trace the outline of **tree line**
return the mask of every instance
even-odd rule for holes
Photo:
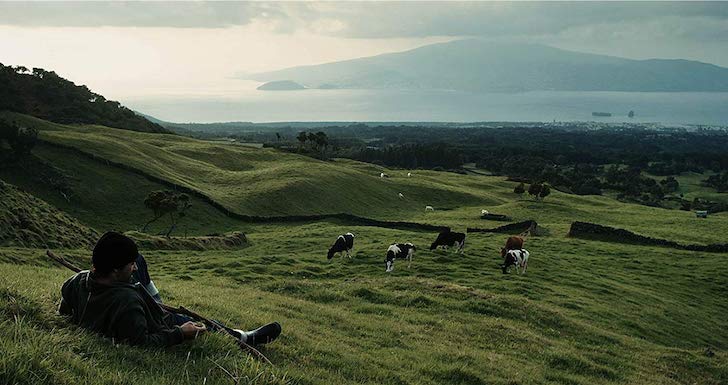
[[[53,71],[47,71],[41,68],[35,68],[29,69],[22,66],[6,66],[0,63],[0,110],[6,110],[25,114],[58,123],[66,124],[70,123],[95,124],[118,128],[138,131],[163,133],[168,131],[161,126],[146,119],[115,101],[107,100],[101,95],[92,92],[84,85],[79,86],[61,77]]]

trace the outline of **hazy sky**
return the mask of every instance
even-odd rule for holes
[[[46,68],[112,99],[167,95],[219,95],[235,92],[246,84],[232,78],[241,73],[264,71],[305,64],[313,64],[404,50],[431,43],[467,37],[534,42],[580,51],[635,58],[681,58],[698,60],[728,67],[728,3],[676,2],[400,2],[388,3],[356,2],[332,2],[320,3],[298,2],[207,3],[203,2],[115,2],[109,3],[63,2],[36,3],[0,2],[0,63]]]

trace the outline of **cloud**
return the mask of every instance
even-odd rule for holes
[[[0,2],[0,25],[43,27],[166,27],[193,28],[217,28],[246,25],[264,14],[271,16],[281,16],[271,4],[250,2],[243,3],[221,2],[210,3],[200,2]]]
[[[524,40],[560,46],[585,47],[615,46],[618,40],[635,46],[631,52],[638,52],[638,42],[642,47],[663,46],[665,52],[673,42],[680,41],[680,47],[717,46],[728,41],[728,2],[429,2],[407,2],[89,2],[0,2],[0,25],[23,27],[166,27],[171,28],[226,29],[249,26],[277,34],[293,36],[300,33],[344,39],[389,39],[400,38],[417,39],[433,37],[471,37]],[[712,58],[723,63],[728,62],[728,55],[711,51],[697,52],[693,47],[691,57]]]
[[[569,29],[596,24],[613,25],[617,28],[624,23],[640,23],[664,19],[681,19],[681,24],[693,23],[684,33],[692,33],[697,37],[711,34],[712,23],[703,24],[704,19],[722,23],[728,19],[728,3],[676,3],[654,2],[584,2],[576,3],[546,2],[426,2],[378,3],[375,7],[370,3],[348,3],[338,6],[312,6],[300,5],[297,13],[307,13],[311,17],[337,19],[345,26],[336,32],[339,36],[376,38],[430,36],[467,36],[496,37],[520,35],[525,36],[539,36],[557,34]]]
[[[724,21],[728,19],[728,3],[676,2],[446,2],[176,2],[0,2],[0,25],[75,27],[97,27],[102,26],[135,27],[221,28],[247,25],[255,21],[269,22],[280,33],[290,33],[300,30],[353,38],[421,37],[432,36],[485,36],[554,34],[583,25],[634,22],[671,17],[693,20],[706,19]],[[688,29],[700,29],[698,25]]]

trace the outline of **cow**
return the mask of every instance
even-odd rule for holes
[[[528,266],[528,261],[530,253],[524,249],[512,249],[505,252],[504,257],[504,262],[502,266],[501,266],[503,274],[507,274],[510,266],[514,266],[519,274],[525,274]]]
[[[501,257],[504,257],[504,262],[501,266],[504,274],[508,272],[508,267],[513,266],[520,267],[523,257],[522,253],[519,252],[523,250],[524,239],[519,236],[510,236],[506,241],[505,246],[501,250]],[[527,264],[528,253],[526,250],[525,255],[525,259],[524,274]],[[517,253],[511,253],[512,251]]]
[[[350,232],[343,235],[339,235],[329,250],[328,249],[327,259],[330,260],[332,259],[335,253],[346,252],[347,257],[351,258],[351,252],[353,248],[354,240],[354,235]]]
[[[442,246],[446,251],[448,247],[454,247],[458,253],[462,253],[465,244],[466,234],[464,233],[453,232],[449,230],[445,230],[440,233],[435,241],[430,245],[430,250],[433,250],[440,246]]]
[[[404,195],[400,192],[399,194],[398,192],[398,196],[400,199],[404,199]]]
[[[523,249],[523,247],[524,241],[522,237],[518,236],[510,236],[507,240],[504,248],[501,249],[501,256],[505,257],[505,253],[509,250],[518,250]]]
[[[391,272],[394,268],[394,259],[408,259],[408,266],[410,268],[412,259],[417,248],[411,243],[396,243],[391,245],[390,245],[387,251],[385,260],[386,272]]]
[[[435,210],[433,206],[426,205],[428,206],[425,207],[425,211],[432,211],[434,212]]]

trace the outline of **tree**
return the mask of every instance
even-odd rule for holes
[[[550,194],[550,187],[546,184],[542,185],[542,186],[538,195],[538,197],[542,200],[547,196]]]
[[[309,138],[307,132],[303,131],[301,132],[299,132],[296,138],[300,142],[300,146],[303,147],[308,139]]]
[[[677,191],[679,187],[679,182],[672,176],[670,176],[660,181],[660,184],[665,192],[673,192]]]
[[[145,232],[150,224],[165,216],[169,216],[171,224],[170,228],[166,232],[165,236],[169,237],[172,232],[175,228],[179,219],[185,216],[185,212],[191,207],[189,195],[167,190],[158,190],[149,193],[143,204],[153,212],[153,218],[146,223],[140,231]]]
[[[56,73],[38,68],[29,69],[23,66],[9,67],[0,65],[0,110],[7,110],[30,115],[43,119],[61,123],[82,123],[99,124],[119,128],[140,131],[168,133],[168,131],[159,125],[151,122],[140,116],[116,102],[108,102],[100,95],[93,93],[85,86],[80,86],[60,77]]]
[[[16,135],[14,139],[10,143],[10,145],[13,150],[15,157],[18,158],[30,154],[31,150],[35,145],[37,141],[38,134],[38,130],[34,128],[22,127],[18,127]]]
[[[317,150],[321,153],[321,158],[325,157],[325,152],[326,148],[329,144],[327,135],[323,132],[319,131],[319,132],[309,135],[313,135],[313,141]]]
[[[534,197],[534,199],[538,199],[538,197],[542,189],[542,184],[538,183],[534,183],[529,186],[528,190],[528,194]]]
[[[11,158],[16,160],[30,153],[37,141],[38,133],[38,129],[18,126],[16,123],[4,121],[0,121],[0,151],[3,145],[2,142],[5,141],[10,148]]]
[[[525,192],[525,187],[523,182],[522,182],[513,189],[514,193],[520,195],[518,196],[522,196]]]
[[[318,147],[325,147],[329,144],[327,135],[324,132],[320,131],[315,134],[315,136],[314,141]]]

